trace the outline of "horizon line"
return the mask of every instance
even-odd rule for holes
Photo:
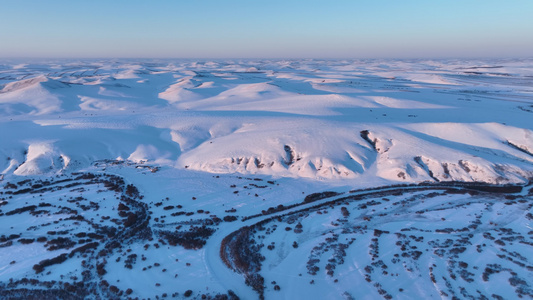
[[[411,57],[291,57],[213,57],[154,57],[146,56],[136,57],[132,56],[116,57],[112,56],[90,57],[77,56],[69,57],[49,57],[45,56],[41,57],[36,56],[24,57],[25,56],[19,57],[14,56],[2,57],[0,55],[0,60],[31,60],[54,59],[66,60],[71,59],[85,59],[90,60],[95,59],[110,60],[127,59],[138,60],[142,59],[155,60],[233,60],[429,60],[460,59],[533,59],[533,56],[459,56]]]

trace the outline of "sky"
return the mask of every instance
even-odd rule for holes
[[[104,0],[47,0],[0,0],[0,58],[237,58],[412,58],[533,57],[533,1],[529,0],[286,0]]]

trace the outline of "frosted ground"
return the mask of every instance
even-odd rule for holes
[[[0,61],[0,297],[5,298],[80,298],[355,299],[511,299],[533,297],[532,213],[533,192],[533,60],[346,61],[334,60],[243,60],[211,61],[173,60],[62,60],[54,61]]]

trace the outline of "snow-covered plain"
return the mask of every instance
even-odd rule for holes
[[[54,61],[0,61],[0,255],[0,297],[121,298],[168,298],[365,299],[515,298],[533,296],[532,214],[533,194],[533,60],[217,60],[62,60]]]

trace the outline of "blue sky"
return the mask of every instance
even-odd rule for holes
[[[497,0],[335,0],[328,1],[302,0],[269,1],[249,0],[106,0],[69,1],[57,0],[0,0],[0,57],[129,57],[178,58],[428,58],[455,57],[533,57],[533,0]]]

